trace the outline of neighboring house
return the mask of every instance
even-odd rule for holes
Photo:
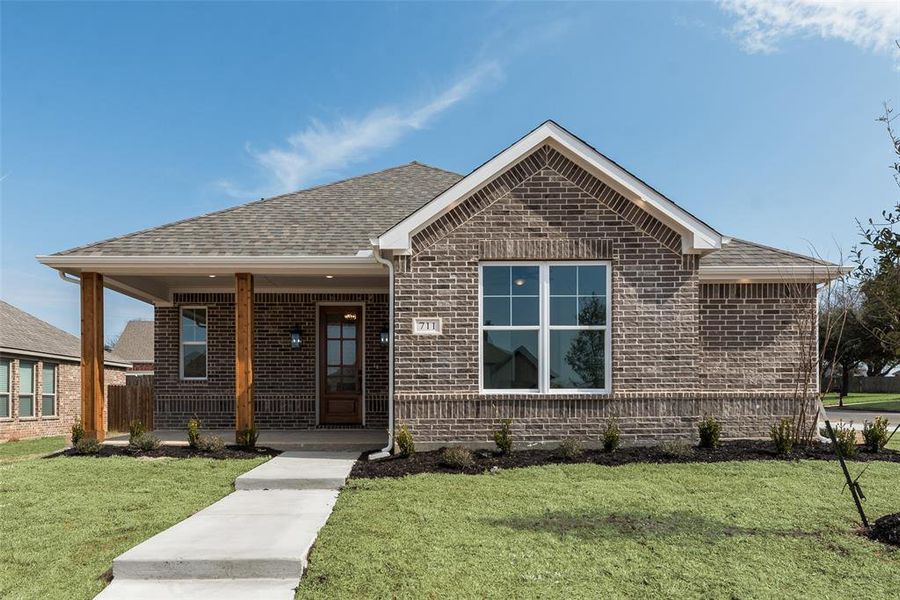
[[[78,338],[43,321],[5,302],[0,301],[0,441],[19,438],[69,434],[73,422],[81,415],[80,360],[80,343]],[[129,363],[111,353],[105,353],[105,384],[123,384]]]
[[[104,286],[155,305],[155,382],[157,427],[180,427],[195,414],[211,427],[310,428],[338,425],[393,429],[394,417],[406,424],[421,444],[488,443],[500,419],[510,417],[518,440],[543,443],[574,435],[597,440],[607,419],[615,415],[628,438],[663,439],[692,434],[701,415],[719,416],[727,436],[766,436],[773,421],[792,412],[801,377],[803,357],[815,352],[811,321],[816,309],[816,287],[845,269],[827,262],[724,236],[555,123],[549,120],[466,176],[415,163],[251,203],[38,258],[40,262],[81,279],[83,321],[90,332],[103,316],[95,299]]]
[[[132,365],[127,374],[132,375],[153,375],[154,337],[154,322],[150,320],[131,320],[127,324],[113,346],[112,351],[115,355],[129,361]]]

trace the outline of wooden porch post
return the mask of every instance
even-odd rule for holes
[[[104,440],[106,428],[104,409],[104,346],[103,277],[100,273],[87,272],[80,275],[81,285],[81,421],[86,437],[96,438],[99,442]]]
[[[254,294],[253,275],[249,273],[236,273],[235,278],[236,287],[235,304],[235,354],[236,360],[235,371],[236,415],[236,439],[240,432],[254,426],[254,417],[253,394],[254,387],[253,376],[253,298]]]

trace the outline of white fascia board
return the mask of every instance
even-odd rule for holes
[[[627,197],[649,211],[662,221],[682,234],[685,252],[704,252],[721,247],[721,235],[685,211],[582,141],[555,123],[546,122],[480,167],[379,237],[378,244],[382,250],[409,251],[412,236],[459,203],[545,143],[549,143],[588,170],[600,174],[601,179],[610,183]]]
[[[855,267],[844,265],[778,265],[756,266],[701,266],[699,270],[699,279],[704,282],[739,283],[762,282],[826,282],[836,279],[853,271]]]
[[[39,262],[53,268],[75,274],[87,271],[115,274],[153,275],[168,274],[203,274],[213,272],[231,273],[242,272],[273,274],[288,274],[314,271],[318,269],[339,270],[358,270],[380,272],[384,269],[370,255],[347,256],[225,256],[221,255],[183,256],[135,256],[41,255],[36,257]]]

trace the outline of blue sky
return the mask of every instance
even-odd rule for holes
[[[769,0],[738,0],[721,3],[553,4],[71,3],[2,3],[2,92],[0,246],[0,297],[69,331],[78,332],[77,290],[33,257],[202,213],[260,197],[414,160],[466,173],[549,117],[557,121],[724,233],[806,253],[811,245],[832,260],[857,241],[854,219],[877,215],[895,201],[897,191],[888,169],[892,152],[882,126],[875,122],[884,100],[900,100],[900,58],[890,42],[900,36],[900,4],[886,4],[853,10],[799,2],[776,6]],[[107,336],[118,334],[127,319],[153,316],[149,306],[107,291]]]

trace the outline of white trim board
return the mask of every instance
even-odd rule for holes
[[[378,244],[381,249],[403,253],[411,250],[411,240],[413,236],[524,158],[545,144],[549,144],[682,235],[682,248],[685,253],[702,253],[720,248],[722,244],[722,235],[572,134],[552,121],[547,121],[465,177],[450,188],[379,236]]]

